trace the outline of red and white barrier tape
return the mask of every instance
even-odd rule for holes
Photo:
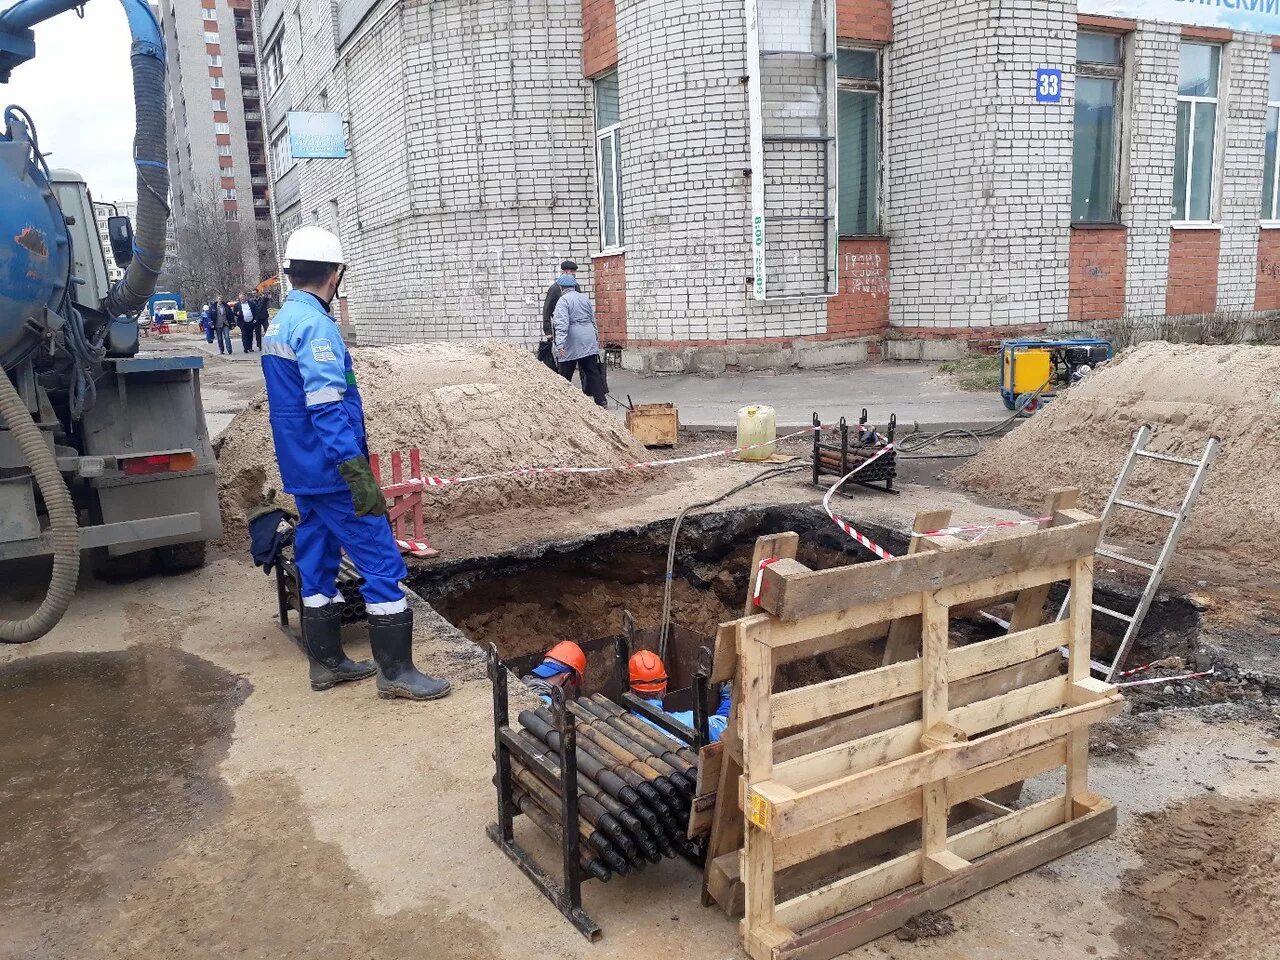
[[[778,561],[781,558],[773,557],[762,559],[759,564],[756,572],[752,598],[753,600],[753,605],[758,607],[761,605],[760,600],[762,590],[763,574],[765,568],[770,565]]]
[[[438,552],[427,541],[397,539],[395,541],[398,548],[415,556],[426,558],[437,556]]]
[[[810,426],[767,442],[720,450],[701,454],[613,466],[580,467],[566,466],[528,467],[471,476],[409,478],[382,488],[385,494],[395,496],[424,487],[437,487],[507,478],[546,474],[589,474],[659,468],[711,459],[762,448],[818,431],[834,429],[830,426],[824,427]]]
[[[891,444],[887,444],[873,455],[864,461],[830,487],[824,497],[822,503],[824,509],[829,517],[842,531],[880,559],[891,559],[895,556],[861,533],[846,520],[838,515],[831,509],[830,502],[836,490],[861,470],[895,448]]]
[[[1216,667],[1208,670],[1167,677],[1154,677],[1118,683],[1114,685],[1119,688],[1125,688],[1146,685],[1165,684],[1214,676]]]

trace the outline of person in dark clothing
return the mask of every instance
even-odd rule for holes
[[[231,328],[235,323],[233,311],[227,302],[219,300],[213,305],[213,323],[220,354],[229,354],[233,353],[231,334]]]
[[[251,308],[256,330],[256,343],[260,350],[262,345],[262,336],[266,331],[269,325],[269,314],[266,297],[260,293],[250,299]]]
[[[538,352],[538,359],[544,363],[554,371],[558,372],[558,365],[552,349],[553,331],[552,319],[561,295],[566,288],[561,282],[565,278],[574,279],[576,275],[577,265],[574,261],[566,259],[561,264],[561,276],[551,284],[545,295],[542,314],[543,322],[542,340]]]
[[[256,324],[247,292],[244,292],[234,307],[237,324],[240,330],[244,353],[254,353],[254,335],[257,330]]]

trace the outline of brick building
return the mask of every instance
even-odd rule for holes
[[[561,257],[573,257],[598,308],[605,340],[625,347],[628,361],[656,371],[845,362],[887,346],[897,357],[1029,331],[1090,326],[1110,319],[1280,309],[1280,196],[1276,143],[1280,111],[1279,0],[828,0],[643,0],[435,0],[266,0],[257,11],[278,243],[296,225],[316,222],[339,232],[352,260],[343,307],[365,343],[494,336],[533,343],[543,291]],[[341,161],[291,158],[288,111],[339,112],[346,123],[351,155]],[[756,40],[786,35],[785,50],[748,40],[749,13],[758,13]],[[770,195],[762,231],[752,231],[759,192]],[[789,167],[768,152],[778,139],[789,140]],[[773,294],[759,298],[762,263]],[[771,56],[795,61],[783,77]],[[803,136],[776,137],[779,122]],[[827,216],[833,228],[804,228]],[[801,161],[802,140],[817,148]]]

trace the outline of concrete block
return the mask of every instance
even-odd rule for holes
[[[882,358],[889,360],[940,361],[961,358],[970,352],[967,342],[960,340],[891,339],[887,339],[881,343]]]
[[[691,372],[705,375],[716,376],[724,373],[729,360],[724,349],[710,348],[690,350],[686,368]]]
[[[853,340],[796,342],[793,347],[796,365],[802,369],[809,369],[865,362],[868,358],[868,351],[871,338]]]

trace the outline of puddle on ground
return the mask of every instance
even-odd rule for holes
[[[119,652],[47,654],[0,665],[0,817],[0,927],[9,911],[17,918],[29,909],[52,914],[105,894],[226,806],[226,792],[214,768],[226,754],[234,726],[233,713],[250,691],[248,683],[202,659],[169,647],[137,647]]]

